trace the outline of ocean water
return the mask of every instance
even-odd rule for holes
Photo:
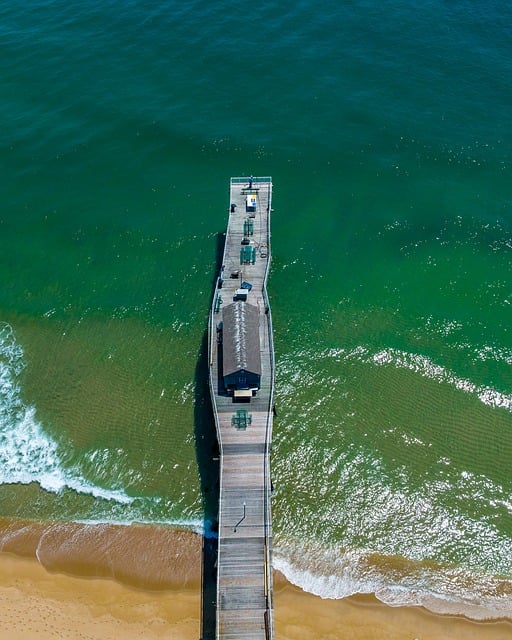
[[[512,273],[512,87],[512,8],[503,1],[348,2],[270,1],[243,7],[234,2],[112,1],[13,0],[0,6],[1,81],[0,184],[0,517],[51,521],[168,523],[202,530],[209,517],[204,511],[196,437],[207,422],[208,396],[200,370],[220,234],[226,226],[230,175],[273,175],[273,263],[269,287],[274,320],[277,360],[276,417],[272,463],[275,565],[297,584],[326,598],[370,591],[389,604],[416,604],[477,617],[511,615],[512,571]]]

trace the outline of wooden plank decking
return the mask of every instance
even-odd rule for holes
[[[255,177],[249,190],[249,178],[232,178],[230,184],[230,211],[223,258],[222,287],[215,290],[209,324],[209,352],[210,386],[220,452],[220,485],[216,637],[220,640],[273,640],[272,576],[271,559],[272,540],[269,460],[272,429],[274,361],[271,316],[266,290],[266,284],[270,263],[270,221],[272,190],[272,179]],[[252,284],[246,303],[258,307],[261,366],[261,388],[249,402],[236,402],[225,392],[222,376],[222,347],[218,340],[223,306],[231,303],[242,281]],[[241,264],[240,252],[244,235],[244,222],[252,227],[247,236],[255,252],[254,263]],[[246,213],[246,196],[249,192],[257,195],[256,214]],[[230,277],[234,271],[241,271],[239,279]]]

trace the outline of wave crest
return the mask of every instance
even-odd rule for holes
[[[306,591],[327,599],[338,599],[357,594],[373,594],[388,606],[422,606],[436,613],[460,615],[476,620],[486,620],[512,617],[512,580],[481,573],[468,572],[459,568],[443,567],[431,562],[412,561],[397,557],[379,555],[371,552],[322,547],[312,544],[287,541],[274,548],[273,565],[292,583]]]
[[[36,409],[23,403],[19,381],[19,377],[25,367],[23,348],[16,340],[12,327],[3,322],[0,326],[0,484],[24,484],[37,483],[46,491],[57,493],[67,488],[76,492],[126,504],[134,500],[122,491],[113,491],[87,482],[80,474],[64,468],[59,452],[58,443],[49,436],[36,418]]]
[[[475,395],[480,401],[488,406],[502,408],[512,411],[512,395],[486,386],[479,386],[467,379],[459,377],[453,372],[434,362],[427,356],[391,348],[384,348],[377,352],[372,353],[370,349],[362,345],[348,351],[342,348],[325,350],[320,354],[315,354],[315,357],[331,358],[339,360],[349,360],[354,359],[365,364],[371,364],[377,366],[394,366],[395,368],[406,369],[430,379],[450,385],[462,391]]]

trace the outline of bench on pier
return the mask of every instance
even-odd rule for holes
[[[234,426],[239,430],[245,430],[252,422],[252,416],[244,409],[238,409],[236,414],[232,416],[231,423]]]

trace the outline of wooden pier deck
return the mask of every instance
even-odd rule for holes
[[[272,547],[272,532],[270,499],[271,487],[269,464],[273,414],[274,359],[271,316],[266,287],[271,258],[270,245],[270,225],[272,182],[270,177],[231,178],[229,216],[221,274],[214,293],[209,326],[209,353],[210,387],[220,453],[220,489],[218,546],[216,639],[221,640],[273,640],[273,609],[271,557]],[[234,399],[224,387],[223,368],[223,309],[232,304],[243,281],[253,286],[242,305],[252,305],[258,310],[259,346],[261,365],[260,387],[252,397]],[[246,211],[248,194],[256,196],[254,213]]]

